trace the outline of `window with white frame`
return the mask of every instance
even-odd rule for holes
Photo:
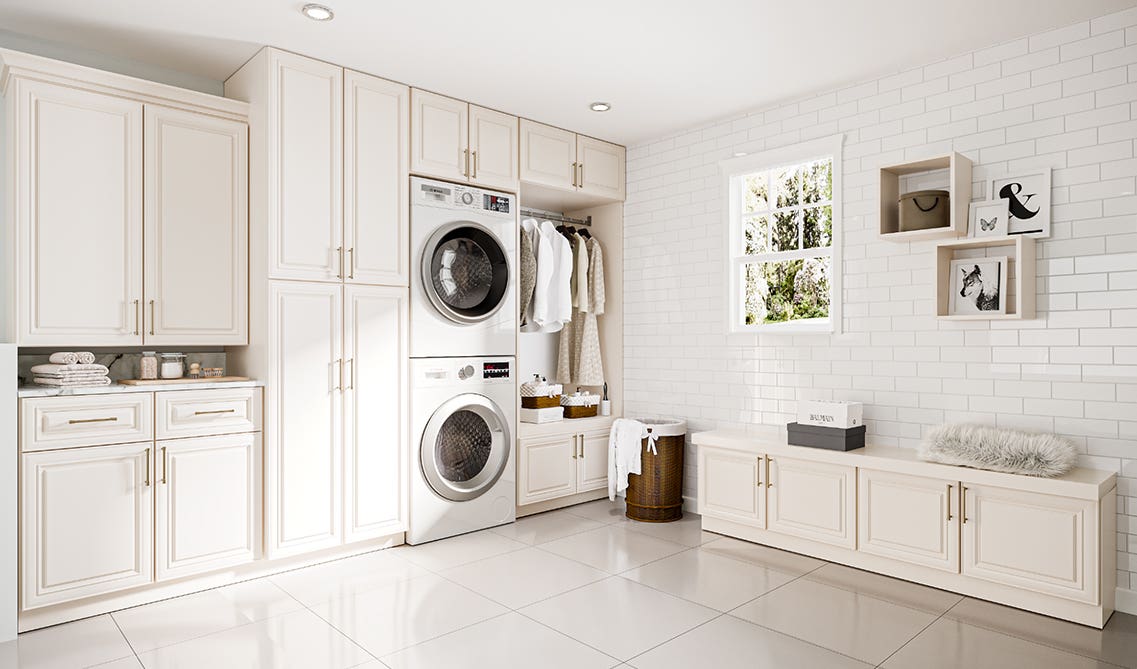
[[[840,196],[841,136],[837,136],[727,160],[721,165],[728,180],[729,204],[730,308],[731,332],[760,330],[832,332],[840,322]]]

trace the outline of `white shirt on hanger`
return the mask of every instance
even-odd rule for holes
[[[550,318],[550,288],[556,264],[556,256],[553,245],[536,220],[530,218],[522,221],[521,225],[529,232],[534,246],[533,251],[537,269],[534,292],[527,311],[526,324],[521,330],[529,332],[541,331]]]
[[[572,306],[571,283],[573,264],[573,256],[570,242],[558,232],[551,221],[543,221],[540,225],[541,236],[549,242],[552,252],[552,277],[547,292],[547,316],[545,322],[537,321],[543,332],[559,332],[572,317]],[[538,258],[538,272],[540,273],[541,258]]]

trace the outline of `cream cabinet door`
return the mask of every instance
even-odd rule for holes
[[[16,342],[24,346],[104,346],[141,344],[143,211],[142,207],[143,109],[140,103],[48,83],[17,78],[7,95],[13,96],[9,154],[15,157],[9,164],[16,226],[16,287],[9,299],[17,300]]]
[[[579,445],[576,437],[571,434],[546,438],[524,439],[518,441],[518,487],[517,502],[518,506],[575,494],[578,474],[578,451]]]
[[[153,579],[153,453],[150,442],[81,448],[23,454],[21,463],[21,603],[24,610],[61,603],[150,583]]]
[[[704,446],[699,448],[698,463],[698,505],[700,514],[762,528],[766,526],[766,499],[763,481],[764,457],[756,454]]]
[[[248,340],[248,202],[248,129],[245,123],[174,109],[147,105],[145,112],[145,281],[144,342],[152,345],[245,345]]]
[[[527,120],[523,118],[520,122],[520,177],[524,182],[568,190],[574,190],[576,185],[577,142],[575,133]]]
[[[342,490],[341,396],[342,378],[342,287],[338,285],[273,282],[270,289],[270,359],[275,361],[266,384],[266,451],[265,456],[266,542],[270,558],[301,553],[341,544]]]
[[[782,457],[767,459],[766,479],[768,508],[768,530],[850,548],[856,546],[856,471],[854,467],[815,462]]]
[[[270,278],[324,281],[339,281],[343,275],[342,154],[343,148],[342,114],[343,94],[343,71],[340,67],[273,49],[270,55],[272,104],[269,111],[269,165],[274,171],[268,199],[270,211],[270,256],[268,266]]]
[[[470,104],[469,118],[470,134],[469,142],[471,155],[470,179],[480,185],[516,191],[518,186],[518,117]]]
[[[583,193],[619,200],[623,200],[625,196],[625,147],[578,135],[576,152],[579,163],[577,185]]]
[[[192,438],[158,442],[156,450],[155,478],[157,493],[155,504],[155,552],[156,578],[160,580],[176,578],[248,562],[256,559],[259,544],[260,495],[259,482],[261,437],[258,432],[230,435]]]
[[[577,436],[578,450],[578,457],[577,462],[578,470],[577,487],[576,492],[583,492],[607,488],[608,482],[608,455],[609,433],[605,430],[581,434]]]
[[[411,93],[411,171],[424,175],[459,181],[467,181],[470,171],[470,159],[468,147],[468,124],[469,106],[466,102],[412,88]]]
[[[959,482],[872,470],[858,469],[858,550],[869,553],[955,573],[959,573],[959,518],[957,497],[960,489]]]
[[[344,440],[344,541],[349,542],[406,531],[406,459],[409,452],[406,354],[407,348],[408,288],[347,286],[344,290],[345,327]]]
[[[350,283],[408,286],[409,242],[409,203],[408,198],[410,89],[406,86],[352,71],[345,71],[344,216],[344,245],[346,249],[346,281]]]
[[[963,481],[962,530],[962,574],[972,577],[1093,604],[1099,602],[1099,518],[1097,502],[984,486],[973,486]]]

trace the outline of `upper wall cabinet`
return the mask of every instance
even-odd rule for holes
[[[517,190],[518,174],[517,140],[518,119],[513,116],[472,105],[466,102],[412,88],[411,100],[412,114],[411,171],[428,176],[511,190]]]
[[[272,98],[275,102],[268,111],[269,136],[279,140],[267,143],[270,170],[269,189],[270,214],[274,223],[269,225],[270,241],[269,275],[273,278],[334,281],[342,278],[344,258],[342,224],[343,70],[339,67],[277,50],[269,50]]]
[[[605,142],[550,126],[522,119],[520,125],[521,180],[527,183],[578,192],[610,200],[623,200],[625,195],[625,149],[621,146]]]
[[[216,344],[244,344],[247,340],[248,271],[247,266],[247,124],[174,109],[147,106],[145,113],[145,308],[145,343],[161,345]]]
[[[6,337],[22,346],[237,345],[247,343],[247,107],[241,103],[24,54],[0,50],[7,117],[8,200],[7,236],[13,243],[0,245],[12,284],[4,286]]]
[[[409,197],[406,186],[409,167],[410,91],[409,87],[276,49],[265,48],[224,83],[227,95],[250,102],[261,112],[254,119],[250,141],[253,158],[250,165],[251,197],[267,206],[253,206],[251,223],[255,275],[278,279],[384,285],[408,285]]]

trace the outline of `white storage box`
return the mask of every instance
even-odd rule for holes
[[[839,428],[852,428],[861,426],[863,422],[863,405],[859,402],[828,400],[799,400],[798,424]]]
[[[521,408],[519,417],[521,422],[542,424],[540,423],[546,423],[564,421],[564,411],[562,407],[558,406],[553,407],[533,409],[527,408]]]

